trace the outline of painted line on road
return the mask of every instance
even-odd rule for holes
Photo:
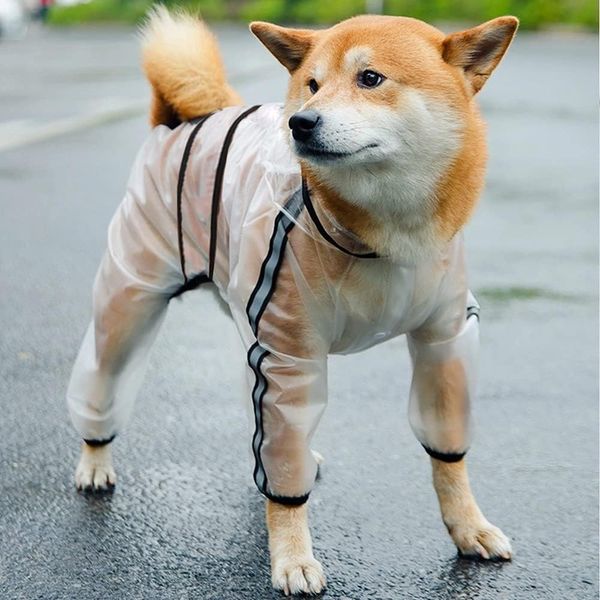
[[[100,125],[121,120],[145,112],[149,104],[145,101],[128,101],[101,108],[79,115],[52,121],[47,123],[39,123],[32,121],[17,121],[7,122],[0,125],[0,152],[30,144],[45,141],[58,136],[76,132]]]
[[[37,122],[33,120],[17,120],[0,123],[0,152],[9,150],[35,143],[41,142],[64,135],[77,132],[101,125],[115,122],[145,113],[149,110],[149,100],[133,100],[106,99],[99,103],[95,103],[96,107],[81,114],[44,123]],[[265,66],[260,65],[231,77],[232,84],[254,79],[258,73],[268,77]]]

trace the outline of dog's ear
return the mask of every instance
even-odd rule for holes
[[[292,73],[299,67],[305,55],[311,48],[315,38],[315,32],[311,30],[285,28],[272,24],[264,22],[251,22],[250,27],[252,32],[287,70]]]
[[[474,28],[448,35],[443,41],[442,54],[445,61],[452,65],[462,68],[474,95],[480,90],[500,61],[507,50],[516,32],[519,22],[515,16],[505,16],[494,19]]]

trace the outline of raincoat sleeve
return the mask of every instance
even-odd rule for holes
[[[314,484],[318,467],[310,448],[310,442],[326,404],[326,358],[303,358],[283,354],[273,350],[268,350],[257,341],[248,351],[249,377],[255,421],[255,429],[252,441],[252,448],[255,460],[254,479],[259,491],[272,500],[283,504],[298,505],[306,501]]]
[[[448,275],[436,310],[423,326],[408,335],[408,344],[413,366],[413,374],[409,403],[409,422],[418,440],[432,457],[449,462],[455,462],[461,460],[469,448],[471,437],[471,404],[475,396],[479,339],[479,307],[473,295],[467,290],[461,249],[458,263]]]
[[[162,132],[156,129],[139,153],[131,172],[125,197],[111,221],[108,234],[108,245],[95,279],[93,293],[93,318],[87,330],[73,369],[67,393],[67,401],[72,422],[82,438],[87,441],[99,443],[111,440],[127,421],[146,369],[150,349],[164,317],[170,296],[181,283],[175,237],[169,240],[151,223],[169,219],[157,190],[168,189],[166,182],[160,180],[166,176],[156,167],[161,163],[159,138]]]
[[[232,306],[245,305],[244,313],[233,313],[248,352],[248,377],[255,424],[252,446],[255,462],[254,479],[259,491],[274,501],[295,505],[305,502],[312,488],[317,472],[317,464],[310,449],[311,439],[326,405],[327,379],[327,348],[310,312],[311,304],[303,273],[295,253],[306,236],[294,226],[302,206],[300,193],[294,195],[282,210],[274,210],[273,205],[261,214],[249,219],[239,266],[236,270],[245,283],[241,301],[234,301]],[[252,281],[250,289],[245,286]]]

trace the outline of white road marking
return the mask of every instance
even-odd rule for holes
[[[22,119],[20,120],[14,120],[0,123],[0,141],[4,139],[6,136],[18,134],[29,127],[34,121],[30,119]]]
[[[8,121],[0,124],[0,152],[23,146],[29,144],[44,141],[62,135],[79,131],[99,125],[116,121],[145,112],[148,107],[148,101],[113,101],[75,116],[46,122],[38,122],[31,120]]]
[[[17,120],[0,122],[0,152],[51,139],[63,135],[84,130],[96,126],[118,121],[145,113],[149,110],[150,102],[148,98],[137,100],[129,100],[121,98],[103,98],[90,105],[87,110],[75,116],[44,122],[30,120]],[[258,75],[268,77],[271,73],[269,63],[257,65],[229,78],[232,84],[254,79]]]

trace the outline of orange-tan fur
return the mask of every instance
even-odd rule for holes
[[[483,187],[487,154],[484,125],[473,97],[497,65],[509,45],[517,25],[515,17],[496,18],[494,25],[503,35],[500,49],[483,71],[471,74],[463,69],[468,63],[469,45],[487,25],[447,36],[435,28],[415,19],[370,16],[350,19],[326,31],[287,30],[286,47],[273,50],[280,61],[285,53],[297,58],[298,65],[286,64],[292,71],[288,95],[288,113],[292,114],[300,102],[311,106],[306,82],[316,57],[339,71],[345,53],[350,47],[363,46],[373,49],[376,67],[386,71],[398,83],[394,88],[370,93],[367,101],[395,108],[402,102],[402,87],[409,86],[449,104],[464,116],[464,124],[461,148],[450,167],[442,176],[435,191],[437,230],[442,238],[449,239],[462,228],[472,213]],[[174,125],[179,121],[241,103],[240,97],[227,83],[221,57],[214,36],[200,20],[183,13],[170,13],[160,6],[150,16],[143,30],[143,65],[153,91],[150,123]],[[302,160],[303,172],[327,209],[369,246],[381,251],[377,219],[362,208],[352,207],[330,186],[322,182],[308,164]],[[351,88],[343,81],[318,100],[321,104],[344,99],[363,103],[366,99],[357,88]],[[268,47],[275,48],[278,28],[266,23],[253,23],[252,30]]]
[[[511,41],[517,26],[515,17],[502,17],[480,27],[446,36],[435,28],[415,19],[396,17],[365,16],[348,20],[324,31],[294,30],[293,37],[280,40],[281,29],[265,23],[253,23],[251,29],[291,72],[287,107],[289,116],[299,108],[318,108],[341,100],[353,102],[371,102],[396,109],[402,102],[403,88],[414,88],[450,106],[463,117],[462,146],[450,166],[440,179],[434,192],[436,229],[442,239],[447,240],[463,227],[473,212],[483,187],[487,154],[484,125],[473,97],[499,62]],[[367,95],[341,75],[339,81],[313,100],[306,85],[316,61],[328,63],[332,79],[341,74],[343,58],[348,49],[356,46],[374,49],[372,67],[386,73],[396,85],[370,91]],[[328,210],[341,222],[373,248],[381,252],[380,225],[375,216],[349,205],[336,191],[319,179],[313,168],[302,160],[303,172]],[[478,72],[473,74],[463,68],[469,65],[468,54],[477,36],[492,29],[497,30],[502,42],[497,51]],[[297,66],[288,60],[283,43],[289,44],[292,57],[302,56],[303,60]]]
[[[468,478],[466,463],[464,459],[456,463],[448,463],[431,458],[434,487],[439,501],[443,521],[456,546],[466,556],[480,556],[485,559],[494,558],[510,559],[512,555],[510,544],[500,529],[489,523],[480,510],[472,493]]]
[[[267,499],[266,508],[266,520],[269,533],[269,546],[271,561],[272,582],[274,587],[281,590],[287,595],[291,593],[319,593],[325,585],[325,577],[320,563],[313,558],[311,537],[308,525],[308,508],[307,504],[296,507],[287,507]]]
[[[152,86],[153,93],[150,120],[152,126],[163,124],[173,126],[180,122],[230,106],[241,104],[241,98],[227,83],[223,64],[215,37],[201,20],[184,13],[171,13],[164,7],[160,6],[151,12],[142,30],[142,62],[145,73]]]

